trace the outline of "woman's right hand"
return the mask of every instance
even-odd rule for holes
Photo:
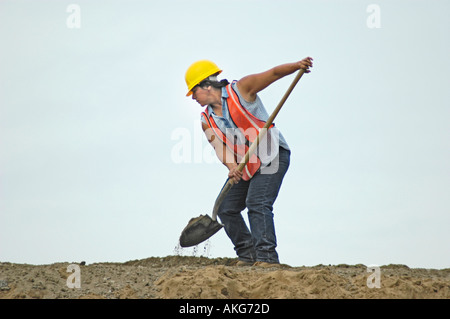
[[[228,175],[229,179],[231,179],[233,183],[233,184],[237,184],[242,177],[243,173],[242,172],[238,170],[238,166],[239,165],[235,164],[230,167],[229,166],[229,171]]]

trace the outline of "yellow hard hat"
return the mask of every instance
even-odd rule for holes
[[[191,65],[187,70],[185,76],[185,80],[188,88],[188,92],[185,96],[190,96],[192,93],[192,89],[198,84],[205,79],[212,75],[221,73],[222,71],[214,62],[207,60],[199,60]]]

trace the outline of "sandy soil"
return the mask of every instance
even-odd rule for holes
[[[412,269],[404,265],[389,265],[380,267],[380,288],[369,288],[367,284],[377,284],[369,277],[375,273],[368,272],[366,265],[319,265],[312,267],[291,267],[286,265],[270,268],[264,268],[252,266],[241,267],[235,266],[236,259],[177,256],[155,257],[121,263],[100,263],[86,264],[82,262],[78,263],[80,271],[80,288],[69,288],[67,282],[68,276],[74,277],[75,273],[67,272],[68,266],[75,263],[57,263],[46,265],[15,264],[6,262],[0,263],[0,299],[38,298],[47,299],[76,299],[80,298],[99,299],[131,298],[172,299],[212,298],[217,299],[255,299],[346,298],[385,298],[450,299],[450,269],[437,270],[433,269]],[[69,280],[73,285],[76,280]]]

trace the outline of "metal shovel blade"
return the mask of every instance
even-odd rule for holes
[[[193,218],[189,221],[188,225],[183,230],[179,240],[181,247],[189,247],[197,245],[210,237],[220,230],[224,226],[218,222],[207,215],[200,215],[199,217]]]

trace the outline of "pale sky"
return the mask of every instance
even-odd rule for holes
[[[275,121],[292,150],[291,164],[274,208],[280,262],[295,266],[325,264],[405,264],[411,267],[450,268],[450,91],[449,1],[241,1],[0,1],[0,261],[35,264],[78,261],[95,262],[117,262],[175,254],[194,255],[194,249],[175,250],[181,232],[191,217],[212,213],[214,201],[226,179],[228,170],[216,161],[200,129],[200,105],[185,96],[184,72],[191,63],[200,59],[212,59],[224,70],[220,78],[235,79],[309,56],[314,57],[314,68],[301,79]],[[207,250],[210,257],[236,257],[232,245],[223,229],[197,250]],[[259,93],[269,113],[275,108],[293,78],[292,74]],[[74,18],[71,3],[79,10],[79,22]]]

